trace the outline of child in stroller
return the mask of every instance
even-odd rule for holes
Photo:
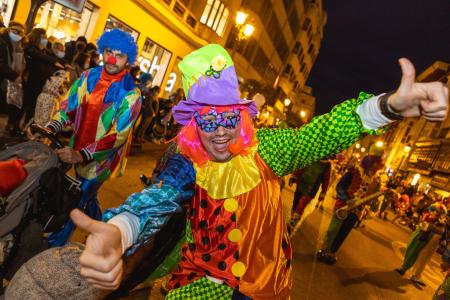
[[[79,187],[79,182],[65,174],[68,169],[66,164],[61,163],[51,147],[36,141],[27,141],[6,147],[0,154],[0,162],[20,162],[21,166],[16,166],[18,173],[17,180],[13,181],[3,195],[2,208],[0,212],[0,290],[3,277],[9,279],[22,264],[31,257],[47,248],[47,241],[43,238],[45,233],[59,230],[68,220],[70,211],[77,205],[81,194]],[[46,131],[42,134],[50,138],[52,147],[62,147],[61,143]],[[2,176],[12,176],[9,171],[8,174],[0,174]],[[40,130],[45,131],[38,126],[32,126]]]

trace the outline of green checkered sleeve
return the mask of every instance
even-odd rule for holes
[[[168,300],[176,300],[180,299],[185,300],[185,299],[194,300],[211,300],[213,299],[222,300],[232,299],[233,292],[234,290],[226,285],[216,283],[211,281],[204,277],[203,277],[183,287],[171,290],[167,295],[165,299]]]
[[[308,124],[296,129],[291,128],[283,129],[270,129],[266,128],[258,130],[257,134],[258,142],[258,153],[274,172],[278,176],[284,176],[310,163],[337,153],[347,148],[366,134],[381,134],[385,129],[373,130],[366,129],[362,124],[359,116],[356,111],[357,107],[366,100],[372,97],[373,95],[361,92],[357,98],[347,100],[340,104],[335,106],[329,113],[315,117]]]

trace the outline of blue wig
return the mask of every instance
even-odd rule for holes
[[[132,35],[126,32],[119,29],[112,29],[112,30],[104,32],[98,40],[97,42],[99,53],[103,54],[104,50],[107,48],[111,50],[116,50],[121,52],[127,55],[129,64],[133,64],[135,62],[138,50],[136,43]]]

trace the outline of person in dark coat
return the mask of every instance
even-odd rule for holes
[[[2,96],[1,98],[3,110],[7,112],[8,116],[8,124],[7,129],[10,135],[16,135],[19,131],[20,108],[13,105],[7,105],[6,100],[6,92],[7,80],[18,84],[22,82],[22,72],[24,67],[23,56],[21,56],[21,62],[15,60],[19,58],[15,54],[16,51],[21,50],[21,42],[25,34],[25,26],[19,22],[11,21],[8,28],[0,28],[0,72],[1,92]]]
[[[59,63],[59,58],[46,54],[44,50],[47,44],[46,31],[41,28],[34,28],[27,36],[28,41],[27,42],[24,49],[25,54],[27,79],[24,85],[24,100],[23,107],[25,115],[25,124],[33,117],[37,98],[41,92],[44,85],[49,76],[48,65],[53,65],[60,69],[64,69],[64,66]]]
[[[83,36],[79,36],[76,41],[70,41],[65,44],[66,51],[64,59],[70,63],[73,63],[73,61],[76,55],[81,52],[84,52],[86,48],[87,44],[87,39]]]

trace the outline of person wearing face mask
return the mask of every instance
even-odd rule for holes
[[[45,29],[39,28],[33,28],[31,32],[27,36],[27,41],[24,48],[26,64],[26,80],[24,86],[24,105],[25,123],[28,123],[34,115],[35,107],[37,98],[41,91],[46,81],[51,75],[48,67],[49,65],[58,69],[64,69],[64,66],[59,62],[59,58],[55,56],[47,54],[45,50],[48,42]]]
[[[51,46],[49,51],[47,50],[49,56],[53,57],[57,60],[58,64],[46,64],[42,67],[45,67],[45,70],[43,70],[44,75],[47,79],[54,75],[57,71],[61,70],[61,66],[60,65],[64,66],[66,70],[72,68],[64,58],[65,54],[65,49],[64,44],[57,40],[51,43]]]
[[[1,89],[4,110],[6,110],[8,115],[8,121],[7,130],[10,136],[14,136],[20,133],[19,127],[20,113],[21,108],[15,106],[10,104],[6,104],[6,93],[7,81],[13,82],[14,84],[19,85],[22,81],[22,76],[25,66],[25,62],[23,56],[22,41],[25,29],[24,25],[18,22],[11,21],[8,28],[4,28],[0,29],[0,79],[2,90]]]
[[[76,54],[84,51],[86,47],[87,43],[87,39],[83,36],[79,36],[75,41],[70,41],[65,44],[66,52],[64,59],[70,63],[72,63],[74,59]]]
[[[82,52],[83,53],[78,53],[74,58],[74,60],[72,64],[72,68],[70,71],[70,82],[71,84],[75,82],[81,75],[83,72],[90,68],[90,62],[91,58],[89,54]]]

